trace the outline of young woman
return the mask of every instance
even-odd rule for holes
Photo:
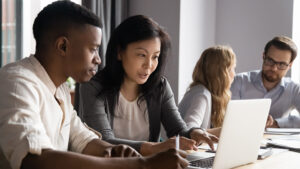
[[[179,105],[179,110],[186,123],[188,127],[200,127],[205,129],[212,128],[217,128],[222,126],[222,124],[227,105],[231,97],[230,91],[230,87],[235,75],[236,59],[235,55],[233,51],[230,47],[226,46],[215,46],[205,50],[202,54],[195,67],[192,75],[193,81],[190,85],[187,91]]]
[[[99,71],[89,83],[81,85],[80,92],[80,115],[87,124],[101,133],[104,140],[114,144],[126,144],[132,146],[143,155],[151,154],[175,147],[174,137],[164,142],[158,143],[160,134],[161,123],[166,130],[168,137],[179,135],[194,139],[192,140],[182,137],[180,141],[182,149],[195,149],[195,145],[203,141],[207,142],[212,146],[212,141],[217,141],[216,137],[207,133],[199,128],[188,129],[185,123],[182,119],[175,103],[171,88],[166,78],[162,76],[165,65],[167,55],[170,48],[170,41],[167,33],[155,22],[146,16],[138,15],[129,18],[122,22],[113,32],[109,41],[106,53],[106,64],[104,69]]]

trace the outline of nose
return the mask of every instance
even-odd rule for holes
[[[152,62],[151,58],[149,58],[145,59],[144,65],[143,63],[144,68],[151,68],[152,64]]]
[[[279,68],[277,68],[277,64],[272,64],[274,65],[270,66],[273,71],[275,71]]]
[[[98,65],[101,64],[101,59],[98,52],[97,51],[97,55],[96,53],[94,60],[94,63]]]

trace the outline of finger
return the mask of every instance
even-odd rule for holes
[[[137,157],[141,155],[137,152],[137,151],[130,147],[127,147],[124,154],[125,157]]]
[[[219,142],[219,138],[218,137],[214,135],[210,135],[210,139],[214,142]]]
[[[213,150],[214,152],[215,148],[214,150],[214,145],[212,141],[212,139],[211,141],[209,137],[206,137],[205,140],[207,144],[208,144],[212,151]]]
[[[124,157],[124,153],[125,149],[124,145],[118,145],[114,147],[113,146],[112,155],[114,157]]]
[[[195,151],[199,150],[198,149],[198,148],[195,144],[192,149]]]
[[[132,157],[133,153],[133,150],[128,147],[126,148],[125,148],[123,156],[126,157]]]
[[[195,147],[196,141],[183,137],[181,137],[180,140],[180,148],[184,150],[191,150],[195,148],[196,146]]]
[[[108,148],[106,148],[103,153],[103,157],[108,158],[106,157],[110,157],[113,155],[111,154],[112,148],[110,147]]]
[[[177,150],[177,152],[181,157],[186,158],[188,154],[187,153],[186,151],[182,150]]]
[[[142,157],[142,155],[136,151],[135,151],[132,156],[133,157]]]
[[[181,157],[180,155],[179,158],[179,163],[181,168],[186,168],[187,167],[189,163],[186,159]]]

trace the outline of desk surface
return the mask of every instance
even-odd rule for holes
[[[258,160],[254,163],[249,164],[237,167],[234,169],[299,169],[300,167],[300,153],[295,152],[291,151],[287,151],[276,154],[274,154],[267,158],[260,160]],[[264,135],[264,138],[272,138],[281,137],[280,135]]]
[[[262,160],[258,160],[254,163],[237,167],[234,169],[299,169],[300,167],[300,153],[298,153],[290,151],[286,151],[278,154],[271,155],[271,156],[267,158]]]
[[[236,169],[300,169],[300,153],[295,152],[291,151],[285,151],[279,153],[273,154],[270,156],[266,158],[261,160],[257,160],[256,162],[233,168]],[[265,138],[272,138],[281,137],[281,135],[264,135]]]

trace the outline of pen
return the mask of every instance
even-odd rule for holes
[[[179,139],[179,135],[176,135],[175,142],[175,146],[176,150],[179,150],[180,143]]]

